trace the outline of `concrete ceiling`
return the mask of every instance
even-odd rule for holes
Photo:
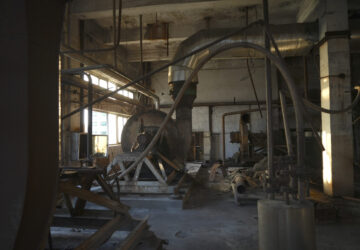
[[[247,13],[249,23],[262,18],[262,0],[122,0],[123,5],[122,14],[121,37],[121,44],[128,52],[128,61],[135,62],[140,60],[139,37],[139,15],[143,16],[143,32],[144,36],[143,45],[143,51],[144,61],[157,61],[170,60],[173,56],[180,42],[198,31],[205,28],[222,28],[241,27],[245,25]],[[106,45],[113,45],[113,0],[74,0],[71,4],[71,14],[75,17],[86,20],[89,23],[96,23],[97,29],[88,28],[89,33],[101,40]],[[305,21],[314,14],[318,5],[321,0],[269,0],[270,22],[274,24],[287,23],[294,23],[299,21]],[[169,23],[169,43],[163,39],[159,39],[151,40],[147,39],[147,25],[156,23]],[[360,1],[349,0],[349,6],[358,5]],[[118,8],[118,0],[116,0],[116,8]],[[100,26],[102,31],[98,32]]]
[[[198,20],[202,20],[206,16],[223,19],[225,17],[230,18],[238,16],[238,10],[247,6],[261,6],[263,0],[181,0],[123,0],[123,8],[122,12],[124,21],[128,23],[129,28],[139,27],[138,16],[141,15],[150,19],[143,22],[150,21],[154,22],[156,14],[159,21],[170,22],[189,23],[193,23]],[[83,19],[102,19],[101,23],[108,26],[112,26],[113,4],[113,0],[75,0],[72,4],[71,13]],[[269,3],[269,9],[270,13],[279,16],[279,14],[290,16],[292,12],[297,11],[302,0],[271,0]],[[118,1],[116,1],[116,7],[118,7]]]

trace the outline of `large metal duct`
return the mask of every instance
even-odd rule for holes
[[[262,25],[259,24],[250,28],[245,32],[221,41],[215,45],[183,60],[169,68],[169,78],[170,92],[173,99],[175,99],[184,82],[189,76],[193,69],[204,56],[208,55],[211,51],[224,45],[242,41],[246,41],[264,46],[264,30]],[[318,39],[318,26],[315,22],[308,24],[296,24],[271,26],[270,28],[283,56],[293,56],[304,55],[311,49]],[[185,162],[191,143],[192,121],[192,104],[196,97],[196,89],[197,79],[194,79],[192,86],[190,86],[184,95],[182,100],[176,110],[176,123],[181,140],[178,146],[181,157]],[[176,59],[214,41],[219,38],[235,31],[232,29],[208,29],[200,31],[181,43],[177,51],[174,59]],[[225,55],[225,57],[238,57],[263,56],[251,50],[243,48],[231,50],[231,55]]]
[[[305,23],[303,24],[270,25],[270,29],[276,41],[282,56],[286,57],[291,56],[299,56],[307,54],[318,40],[318,23]],[[259,24],[248,29],[247,32],[239,34],[222,41],[211,47],[184,60],[173,66],[169,67],[169,78],[168,80],[169,84],[184,81],[187,79],[194,67],[202,57],[208,54],[212,50],[222,46],[225,44],[244,41],[264,46],[264,33],[263,26]],[[183,55],[191,52],[221,37],[234,31],[234,29],[209,29],[205,30],[202,30],[191,36],[180,44],[175,55],[174,59],[178,58]],[[235,57],[264,57],[258,53],[251,50],[241,48],[243,49],[236,49],[231,51],[231,55],[227,54],[222,56],[228,58]]]

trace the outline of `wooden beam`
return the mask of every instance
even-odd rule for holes
[[[174,169],[168,177],[167,176],[167,181],[166,181],[168,185],[171,184],[172,180],[173,181],[176,176],[178,172],[175,170]]]
[[[78,188],[68,183],[62,182],[59,184],[59,188],[60,192],[63,192],[69,195],[75,196],[79,198],[108,208],[116,212],[127,214],[127,212],[129,208],[126,206],[117,201],[114,201],[94,193],[90,191]]]
[[[115,200],[117,200],[117,198],[112,189],[110,185],[99,175],[96,178],[96,179],[98,183],[102,188],[104,192],[108,195],[110,199]]]
[[[141,221],[136,227],[126,238],[121,244],[116,247],[116,250],[128,250],[133,248],[138,241],[142,234],[144,230],[148,227],[147,223],[147,219],[145,219]]]
[[[119,215],[115,217],[107,223],[96,232],[90,237],[83,242],[77,247],[74,249],[79,250],[85,250],[98,249],[102,244],[108,240],[111,236],[118,228],[123,216]]]
[[[173,168],[178,171],[181,171],[181,168],[175,164],[175,163],[171,161],[163,155],[161,153],[157,152],[157,155],[164,161]]]

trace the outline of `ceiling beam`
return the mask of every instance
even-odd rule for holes
[[[158,12],[185,11],[197,9],[212,8],[226,8],[246,6],[260,4],[262,0],[244,0],[240,1],[236,0],[123,0],[123,7],[122,11],[123,15],[128,15],[133,16],[143,14]],[[94,19],[110,17],[113,15],[112,8],[113,5],[112,0],[77,0],[71,3],[71,13],[82,19]]]
[[[321,0],[303,0],[300,6],[297,16],[297,22],[301,23],[308,22],[312,22],[318,19],[319,9],[320,4]]]

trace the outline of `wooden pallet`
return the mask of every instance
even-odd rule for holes
[[[66,205],[68,209],[66,214],[62,211],[55,212],[53,220],[53,226],[62,227],[81,228],[89,226],[89,228],[97,228],[98,230],[74,249],[97,249],[107,241],[112,236],[115,231],[129,231],[128,237],[115,248],[118,249],[142,249],[137,247],[147,245],[149,249],[162,249],[163,240],[158,239],[155,234],[148,230],[147,219],[139,221],[132,218],[128,212],[129,207],[121,203],[117,196],[112,191],[112,189],[102,177],[100,174],[95,174],[91,173],[83,172],[75,177],[67,178],[59,182],[59,193],[64,195]],[[91,185],[81,185],[79,180],[85,180],[86,184],[90,182],[96,181],[108,197],[90,191]],[[95,211],[84,209],[86,202],[90,202],[109,210]],[[77,198],[74,209],[72,199]],[[79,207],[79,201],[82,201],[80,205]],[[103,213],[107,213],[106,217]]]

